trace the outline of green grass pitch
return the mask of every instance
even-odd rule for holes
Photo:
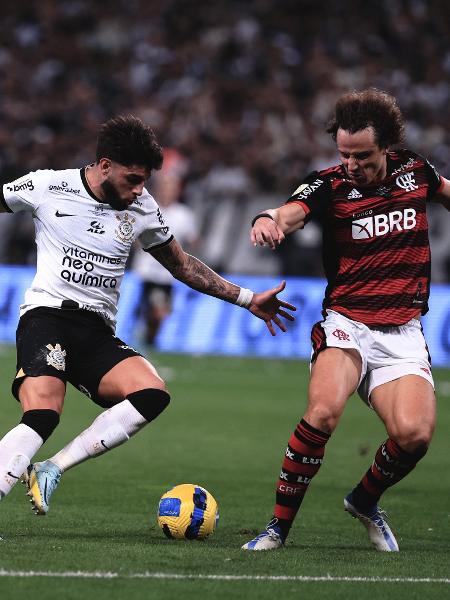
[[[261,530],[272,512],[275,484],[287,440],[304,409],[309,365],[294,361],[267,360],[155,354],[151,359],[168,382],[173,399],[168,411],[124,446],[66,472],[54,496],[50,513],[44,517],[33,516],[22,486],[18,485],[0,505],[0,597],[10,600],[31,595],[47,599],[174,598],[268,598],[279,597],[314,598],[407,598],[444,598],[450,589],[450,500],[449,489],[450,371],[434,370],[439,401],[438,424],[432,448],[415,472],[384,496],[382,504],[389,514],[402,551],[397,554],[382,554],[371,549],[364,528],[343,511],[342,499],[368,467],[385,431],[375,416],[357,397],[350,400],[337,431],[328,445],[324,465],[312,485],[285,549],[272,553],[245,553],[239,547]],[[167,541],[155,523],[159,497],[173,485],[186,482],[202,484],[216,497],[220,508],[220,524],[215,534],[204,542]],[[90,423],[99,410],[84,397],[70,387],[61,424],[36,458],[42,459],[54,453]],[[20,411],[9,390],[14,368],[14,348],[4,347],[0,349],[1,436],[19,421]],[[31,572],[67,574],[77,572],[78,577],[29,577]],[[93,573],[111,573],[111,579],[80,576]],[[175,574],[186,578],[154,577],[155,573]],[[300,576],[330,580],[294,580]]]

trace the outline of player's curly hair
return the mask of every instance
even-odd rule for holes
[[[163,155],[161,146],[157,142],[156,137],[152,129],[138,118],[132,115],[125,115],[112,118],[101,125],[97,140],[96,157],[97,163],[103,158],[107,158],[125,166],[137,165],[146,167],[152,170],[159,170],[163,162]]]
[[[337,132],[339,128],[352,133],[359,131],[367,127],[372,126],[375,132],[375,139],[379,147],[383,149],[403,142],[404,136],[404,124],[402,114],[394,97],[383,91],[373,88],[360,91],[353,91],[343,95],[338,100],[335,107],[335,113],[326,130],[336,140]]]

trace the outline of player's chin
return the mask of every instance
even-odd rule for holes
[[[121,200],[117,202],[117,206],[116,210],[121,211],[128,210],[133,203],[134,201],[134,199],[129,200],[123,199],[121,199]]]

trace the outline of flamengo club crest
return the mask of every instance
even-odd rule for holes
[[[399,175],[396,179],[396,183],[398,186],[406,191],[413,191],[418,189],[414,177],[414,171],[409,172]]]
[[[137,220],[133,217],[130,217],[127,212],[122,216],[116,215],[116,217],[119,222],[118,228],[115,231],[116,234],[119,240],[123,242],[129,242],[132,240],[134,231],[133,230],[133,223]]]
[[[340,329],[337,329],[331,333],[341,341],[350,341],[350,336],[344,331]]]

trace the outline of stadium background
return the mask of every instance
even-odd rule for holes
[[[444,175],[449,176],[450,152],[450,80],[450,5],[444,1],[402,0],[351,1],[320,4],[312,0],[283,0],[276,5],[269,0],[200,2],[192,0],[171,0],[164,3],[111,0],[105,12],[101,4],[78,0],[19,1],[2,5],[0,63],[0,176],[5,182],[33,169],[78,167],[93,161],[97,125],[117,113],[135,113],[153,126],[164,148],[176,148],[186,163],[182,200],[195,211],[201,235],[194,253],[223,274],[270,277],[252,282],[259,290],[281,277],[321,277],[320,232],[314,223],[291,237],[275,253],[251,247],[248,241],[249,220],[262,208],[282,203],[308,171],[337,162],[334,144],[323,130],[336,97],[348,89],[375,86],[395,94],[406,117],[408,145],[429,158]],[[229,339],[222,351],[241,354],[308,356],[308,326],[319,318],[320,296],[316,298],[318,282],[294,281],[286,294],[309,305],[307,315],[301,312],[294,343],[267,340],[258,324],[252,326],[236,309],[220,308],[196,295],[180,290],[174,315],[161,332],[157,345],[158,349],[221,352],[223,347],[216,340]],[[433,313],[424,321],[435,365],[450,364],[448,329],[450,306],[448,290],[440,286],[450,280],[450,214],[437,205],[429,208],[433,261],[432,282],[440,285],[433,293]],[[0,265],[34,265],[35,257],[32,219],[20,214],[0,218]],[[12,342],[23,278],[29,276],[28,270],[13,279],[8,269],[0,269],[0,341]],[[125,292],[118,332],[139,345],[139,325],[129,303],[139,295],[132,277],[132,292]],[[186,334],[186,314],[202,320],[203,328],[191,327],[192,335]],[[242,336],[236,323],[246,325]],[[188,297],[190,310],[181,310]]]
[[[323,131],[336,96],[352,87],[377,86],[396,94],[407,120],[408,145],[430,158],[442,173],[449,177],[450,5],[444,0],[354,0],[318,2],[314,0],[165,0],[111,0],[107,3],[78,0],[15,0],[0,7],[0,175],[3,182],[34,169],[82,166],[93,160],[97,126],[113,114],[130,111],[153,125],[164,147],[177,149],[188,162],[182,200],[195,210],[202,234],[195,254],[245,286],[261,289],[282,276],[288,278],[286,297],[299,306],[298,320],[288,333],[271,339],[263,325],[240,308],[203,297],[180,285],[177,291],[174,315],[166,323],[151,359],[170,386],[173,402],[157,422],[118,450],[66,473],[46,519],[31,518],[19,485],[0,506],[0,595],[10,600],[39,595],[52,600],[132,598],[272,598],[276,596],[368,600],[442,598],[449,583],[448,456],[450,370],[438,368],[434,371],[440,404],[437,432],[425,462],[383,500],[399,534],[402,550],[396,557],[372,552],[363,531],[342,512],[342,498],[366,468],[384,434],[382,426],[359,400],[351,399],[330,445],[325,465],[307,497],[284,553],[242,553],[239,546],[258,533],[272,508],[274,482],[286,438],[305,403],[309,364],[297,358],[309,353],[309,326],[317,319],[324,284],[320,264],[320,233],[313,223],[274,253],[252,248],[248,242],[249,219],[262,207],[280,203],[308,171],[335,162],[335,148]],[[25,215],[0,215],[0,361],[1,435],[17,424],[19,409],[9,393],[15,357],[13,342],[19,304],[32,275],[35,258],[33,224]],[[157,529],[155,515],[159,498],[171,486],[186,481],[202,483],[220,500],[220,527],[206,544],[173,544]],[[424,322],[435,363],[449,366],[450,212],[430,206],[434,285],[430,315]],[[99,409],[69,385],[62,422],[37,456],[40,461],[60,449],[98,414]],[[140,338],[135,317],[140,284],[132,271],[124,282],[118,331],[128,341]],[[241,356],[213,356],[220,351]],[[182,348],[187,354],[167,352]]]

